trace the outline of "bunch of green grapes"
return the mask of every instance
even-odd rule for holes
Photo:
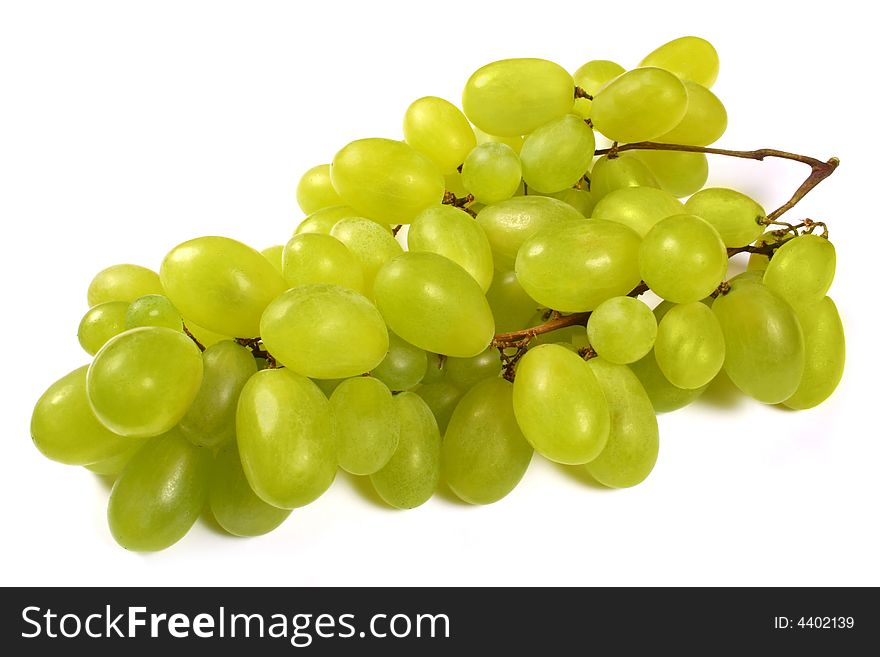
[[[92,361],[51,384],[32,412],[33,443],[46,457],[115,479],[107,509],[110,533],[122,547],[140,551],[163,550],[176,542],[205,514],[233,536],[257,536],[274,530],[297,508],[313,503],[330,488],[339,469],[368,480],[391,507],[409,510],[428,501],[441,484],[469,504],[494,504],[517,487],[535,454],[586,471],[598,482],[612,488],[633,486],[648,478],[659,453],[658,415],[691,404],[723,370],[737,387],[760,402],[810,409],[830,396],[841,379],[845,355],[843,326],[829,292],[835,269],[835,247],[812,223],[775,230],[760,203],[733,189],[705,187],[709,162],[699,150],[721,138],[728,124],[724,106],[710,89],[718,73],[718,54],[703,38],[683,37],[662,45],[631,70],[609,60],[591,60],[572,73],[543,59],[510,59],[487,64],[467,79],[460,108],[438,97],[419,98],[404,111],[402,139],[357,139],[301,177],[295,193],[305,217],[286,242],[260,251],[225,237],[199,237],[174,246],[156,271],[125,263],[99,271],[87,289],[89,308],[79,323],[78,340]],[[650,141],[693,149],[611,148],[596,158],[596,132],[618,144]],[[729,254],[752,251],[748,272],[730,277]],[[650,288],[663,301],[653,309],[638,297]]]

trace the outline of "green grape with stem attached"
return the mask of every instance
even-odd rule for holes
[[[351,252],[359,263],[363,273],[364,286],[371,297],[375,278],[379,270],[390,260],[403,252],[402,248],[391,233],[384,227],[371,220],[358,217],[350,217],[339,221],[331,228],[330,235],[344,244]]]
[[[726,246],[732,248],[741,247],[751,243],[758,239],[764,228],[767,214],[759,204],[747,196],[732,189],[720,188],[706,188],[693,195],[685,204],[686,212],[701,217],[715,228],[721,236]]]
[[[699,302],[692,302],[674,306],[663,317],[659,324],[654,350],[658,366],[669,381],[678,388],[693,389],[702,388],[714,379],[724,363],[725,353],[724,337],[716,316],[706,304]]]
[[[462,112],[451,103],[438,97],[428,96],[414,101],[404,113],[403,132],[406,143],[432,160],[443,175],[454,173],[457,167],[461,165],[467,155],[476,145],[476,137],[470,124]]]
[[[643,237],[661,220],[669,216],[684,213],[684,205],[669,192],[649,186],[628,186],[611,191],[598,202],[593,212],[592,218],[616,222],[627,226]]]
[[[162,294],[163,290],[158,275],[153,271],[141,266],[129,264],[119,264],[107,268],[98,273],[91,282],[88,289],[88,303],[90,307],[103,303],[114,301],[125,302],[129,303],[138,297],[149,294]]]
[[[587,332],[591,346],[605,361],[617,364],[626,364],[634,362],[645,356],[652,348],[658,333],[658,326],[654,315],[649,307],[638,299],[627,296],[617,296],[601,302],[591,314],[587,326]]]
[[[427,364],[424,376],[421,382],[427,384],[436,383],[445,379],[446,370],[445,366],[447,358],[439,354],[426,352],[426,358]]]
[[[688,104],[686,113],[680,122],[672,130],[656,139],[665,143],[703,146],[707,146],[718,140],[726,130],[728,119],[726,110],[722,102],[707,87],[685,79],[684,84],[688,94]]]
[[[486,204],[498,203],[514,196],[522,181],[522,166],[519,155],[507,144],[496,142],[486,142],[472,149],[463,161],[461,176],[461,182],[465,189],[479,202]]]
[[[486,378],[498,378],[501,373],[501,363],[498,351],[490,347],[481,353],[469,358],[457,358],[451,357],[446,359],[446,377],[448,381],[462,390],[467,391]]]
[[[167,328],[178,331],[183,331],[183,321],[180,314],[169,299],[163,295],[146,295],[136,299],[129,305],[125,318],[126,329],[130,329],[150,326]]]
[[[714,84],[719,71],[719,60],[717,52],[711,43],[699,37],[693,36],[684,36],[663,44],[645,57],[639,66],[651,66],[663,68],[675,74],[684,80],[690,80],[708,88]]]
[[[754,242],[754,246],[759,247],[771,246],[795,237],[786,230],[771,230],[764,233]],[[749,255],[747,271],[752,272],[761,272],[761,281],[763,278],[763,273],[766,269],[769,263],[769,256],[759,253],[753,253]]]
[[[400,420],[390,391],[384,383],[372,377],[355,377],[343,381],[335,390],[329,399],[331,411],[334,421],[337,457],[341,468],[355,475],[370,475],[385,467],[397,448],[400,434]]]
[[[322,164],[313,167],[304,173],[297,184],[296,191],[297,203],[305,214],[309,215],[325,208],[341,205],[342,201],[331,183],[329,164]]]
[[[702,189],[708,178],[708,163],[706,155],[701,153],[666,151],[643,150],[634,152],[635,156],[645,164],[657,181],[661,189],[677,197],[683,197],[688,196]]]
[[[394,391],[402,391],[411,389],[420,383],[426,374],[428,366],[428,354],[423,350],[405,341],[389,330],[389,348],[384,360],[371,371],[371,375],[383,383],[390,389]]]
[[[796,311],[804,336],[805,365],[803,374],[796,390],[792,396],[783,401],[784,406],[794,409],[805,409],[814,407],[826,400],[834,392],[842,377],[845,361],[845,338],[842,322],[834,302],[828,296],[813,304],[798,306]]]
[[[98,304],[90,308],[85,314],[79,324],[77,335],[80,344],[89,355],[95,355],[107,341],[126,330],[125,321],[129,303],[122,301],[112,301]]]
[[[525,139],[520,155],[523,179],[529,187],[547,193],[559,192],[571,187],[580,180],[590,167],[595,149],[595,140],[592,129],[577,115],[568,114],[539,127]]]
[[[598,205],[606,196],[619,189],[634,187],[644,187],[659,188],[659,184],[647,166],[631,153],[621,153],[615,157],[610,158],[605,154],[595,162],[590,173],[590,192]],[[653,203],[647,204],[650,208]],[[599,218],[609,218],[604,216]]]
[[[811,234],[804,234],[787,241],[774,253],[764,273],[763,282],[769,288],[795,308],[816,303],[823,299],[833,280],[836,267],[836,254],[835,247],[827,238]]]
[[[358,216],[357,211],[347,205],[336,205],[321,209],[307,216],[296,228],[294,234],[312,233],[329,234],[335,224],[344,219]]]
[[[363,294],[365,290],[363,270],[360,263],[353,253],[340,241],[331,235],[315,233],[295,234],[284,248],[282,259],[282,272],[288,288],[314,284],[331,284],[347,288]]]
[[[573,75],[575,85],[590,95],[594,95],[609,81],[624,73],[625,69],[617,63],[606,60],[592,60],[578,68]],[[573,110],[583,118],[590,118],[592,101],[586,98],[576,98]]]
[[[435,382],[421,385],[413,390],[427,405],[432,412],[441,434],[445,432],[453,412],[464,394],[462,390],[445,379]]]

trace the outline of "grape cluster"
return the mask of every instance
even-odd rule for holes
[[[485,65],[466,81],[461,110],[442,98],[428,97],[414,101],[403,116],[403,140],[368,138],[349,143],[328,163],[306,171],[296,190],[305,217],[288,243],[260,252],[231,238],[201,237],[182,243],[167,253],[158,272],[126,263],[100,271],[88,287],[89,309],[79,325],[79,342],[94,360],[54,383],[35,405],[31,431],[36,447],[51,459],[116,477],[107,509],[110,529],[118,544],[133,550],[163,550],[183,537],[203,511],[233,535],[252,536],[268,532],[328,490],[339,468],[366,477],[389,505],[406,510],[428,501],[442,480],[460,498],[475,505],[496,502],[518,485],[535,452],[552,461],[581,467],[607,487],[631,487],[648,477],[660,447],[656,415],[692,403],[722,370],[743,392],[764,403],[809,409],[829,397],[843,374],[844,338],[838,310],[826,294],[834,276],[835,251],[821,223],[783,224],[771,220],[757,202],[733,189],[703,188],[709,172],[701,149],[664,149],[656,144],[705,147],[725,133],[726,109],[710,89],[718,72],[718,54],[703,38],[685,37],[660,46],[631,71],[604,59],[588,62],[573,74],[542,59],[510,59]],[[747,271],[727,280],[730,254],[751,252]],[[664,300],[653,310],[638,297],[649,289]],[[615,143],[596,160],[596,132]]]

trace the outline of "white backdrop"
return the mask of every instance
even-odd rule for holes
[[[876,60],[876,38],[848,3],[780,3],[630,2],[613,11],[608,3],[494,1],[441,3],[115,2],[2,2],[0,12],[0,217],[4,290],[2,332],[3,541],[0,580],[4,585],[75,584],[153,585],[502,584],[878,585],[878,484],[876,258],[877,117],[870,60]],[[32,404],[51,382],[88,360],[75,339],[91,275],[111,263],[132,262],[155,268],[177,242],[203,234],[230,235],[260,248],[287,240],[300,217],[293,190],[298,176],[355,137],[400,137],[402,114],[411,100],[430,93],[458,101],[464,81],[479,65],[508,56],[545,56],[572,70],[591,58],[611,58],[631,68],[653,47],[685,33],[702,35],[717,45],[723,66],[715,90],[729,108],[730,128],[718,145],[734,148],[776,147],[825,158],[838,154],[843,166],[791,215],[826,220],[838,250],[838,275],[832,290],[847,327],[849,360],[842,385],[829,403],[800,414],[766,407],[717,386],[690,408],[661,417],[661,454],[653,475],[640,487],[624,491],[599,490],[537,456],[519,488],[492,507],[470,507],[441,494],[416,511],[400,512],[381,507],[360,482],[341,475],[325,497],[292,515],[282,528],[266,538],[243,540],[223,536],[200,522],[180,544],[155,556],[128,553],[114,544],[104,522],[107,486],[89,472],[48,462],[31,445],[28,428]],[[715,158],[712,181],[735,185],[772,209],[787,197],[808,171],[795,163],[722,162]]]

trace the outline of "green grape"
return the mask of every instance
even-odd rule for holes
[[[90,355],[95,355],[107,341],[126,330],[125,322],[126,314],[129,306],[128,302],[119,301],[101,303],[91,307],[84,315],[78,327],[77,335],[80,345]]]
[[[784,406],[795,409],[805,409],[814,407],[826,400],[834,392],[842,377],[845,361],[845,341],[843,325],[834,302],[829,297],[825,297],[817,303],[799,307],[796,312],[804,334],[805,368],[797,389],[792,396],[783,401]]]
[[[827,238],[811,234],[804,234],[786,242],[776,251],[768,264],[762,280],[766,286],[794,307],[816,303],[823,299],[833,280],[836,267],[836,252],[834,246]]]
[[[486,378],[498,378],[501,373],[501,361],[497,350],[491,347],[481,353],[470,358],[457,358],[451,357],[446,359],[446,376],[448,381],[462,390],[467,391]]]
[[[477,220],[484,230],[491,246],[496,268],[503,270],[513,270],[519,249],[524,242],[544,227],[568,221],[583,221],[583,216],[569,205],[556,199],[543,196],[521,196],[487,206],[478,213]]]
[[[335,389],[344,381],[348,378],[339,378],[337,379],[310,379],[324,394],[328,401]]]
[[[279,273],[282,273],[282,259],[284,247],[283,245],[273,245],[262,250],[261,253],[273,266]]]
[[[399,443],[392,457],[383,468],[369,476],[377,492],[388,505],[401,509],[415,508],[428,500],[436,490],[439,481],[441,437],[435,420],[429,407],[418,395],[406,391],[393,398],[399,420]]]
[[[784,241],[794,237],[785,230],[772,230],[762,234],[753,244],[757,247],[762,247]],[[769,256],[755,253],[749,255],[747,271],[752,272],[764,272],[769,264]]]
[[[220,342],[232,339],[232,337],[219,334],[204,328],[196,324],[189,320],[184,319],[184,324],[187,331],[204,347],[208,348]]]
[[[375,278],[379,270],[391,259],[402,253],[403,249],[392,234],[375,222],[364,218],[352,217],[338,221],[331,230],[330,235],[343,243],[351,252],[359,263],[363,273],[364,285],[371,297]]]
[[[653,51],[642,60],[639,66],[656,66],[670,71],[683,79],[695,82],[708,88],[713,85],[717,77],[719,69],[719,59],[716,50],[707,40],[694,36],[685,36],[673,40],[664,44]]]
[[[336,205],[319,210],[306,217],[297,227],[294,234],[317,233],[329,235],[334,225],[343,219],[359,216],[354,209],[347,205]]]
[[[377,379],[369,377],[355,377],[343,381],[335,390],[330,398],[330,408],[335,424],[336,449],[340,467],[354,475],[370,475],[385,467],[397,448],[400,434],[400,420],[391,393],[386,385]]]
[[[705,154],[699,153],[643,150],[635,152],[635,156],[645,164],[657,181],[661,189],[677,197],[683,197],[688,196],[702,189],[708,178],[708,162]]]
[[[586,190],[574,188],[571,188],[552,194],[552,197],[562,201],[575,209],[585,218],[591,217],[596,202],[591,192]]]
[[[590,345],[604,360],[617,364],[626,364],[634,362],[645,356],[652,348],[658,333],[658,326],[654,315],[649,307],[638,299],[626,296],[617,296],[604,301],[598,305],[589,318],[587,329]]]
[[[491,311],[480,287],[472,277],[457,264],[438,254],[422,252],[408,252],[396,257],[385,265],[376,277],[375,294],[377,305],[389,328],[406,341],[424,350],[459,357],[475,356],[487,348],[494,335],[494,323]]]
[[[183,331],[183,322],[180,314],[169,299],[163,295],[146,295],[136,299],[128,306],[125,318],[125,329],[130,329],[150,326],[167,328],[178,331]]]
[[[605,85],[594,97],[591,109],[591,118],[594,128],[610,139],[621,142],[634,142],[650,140],[669,132],[681,121],[686,112],[688,100],[687,92],[682,82],[673,74],[660,68],[648,67],[628,71]]]
[[[501,143],[506,145],[513,149],[516,154],[520,152],[524,139],[523,135],[503,136],[491,135],[481,130],[475,126],[474,129],[477,141],[477,146],[488,142]]]
[[[342,201],[333,186],[331,181],[329,164],[322,164],[314,167],[305,172],[297,184],[296,193],[297,203],[305,214],[309,215],[323,209],[340,205]]]
[[[497,61],[486,65],[476,71],[468,80],[463,93],[462,104],[464,112],[473,124],[488,134],[506,137],[514,137],[528,134],[540,126],[571,112],[574,102],[574,82],[570,74],[556,64],[547,60],[531,58],[519,58]]]
[[[628,293],[639,283],[638,258],[640,238],[632,229],[618,223],[596,219],[575,221],[552,225],[536,233],[523,244],[516,261],[516,274],[524,290],[542,305],[565,313],[592,310],[606,299]]]
[[[725,351],[724,337],[717,319],[709,307],[700,301],[673,306],[663,317],[659,324],[654,351],[658,366],[669,381],[677,387],[687,389],[697,389],[705,386],[714,379],[724,363]]]
[[[462,164],[461,181],[466,190],[474,196],[477,201],[487,204],[496,203],[511,198],[517,191],[522,181],[522,166],[518,154],[507,144],[496,142],[485,142],[470,151]]]
[[[446,370],[445,365],[446,361],[446,357],[435,353],[426,352],[426,370],[421,382],[427,384],[436,383],[445,379]]]
[[[533,450],[521,432],[513,412],[513,385],[501,378],[486,379],[474,387],[461,399],[452,416],[441,446],[441,467],[446,481],[454,493],[463,500],[472,504],[490,504],[503,498],[519,483],[532,458]]]
[[[384,360],[372,370],[371,375],[394,391],[404,391],[414,387],[422,381],[426,374],[428,366],[428,356],[425,351],[405,341],[393,333],[389,331],[389,348]]]
[[[758,284],[763,284],[763,271],[747,270],[730,279],[727,283],[732,284],[736,283],[739,284],[749,283]],[[708,303],[709,307],[711,307],[712,303]],[[702,303],[706,303],[705,299]]]
[[[240,242],[222,237],[200,237],[176,246],[165,258],[160,269],[160,277],[167,296],[184,317],[194,320],[197,324],[220,334],[241,337],[254,337],[259,335],[260,318],[267,305],[287,287],[282,277],[263,255]]]
[[[639,484],[650,474],[656,462],[659,448],[659,431],[656,416],[650,399],[638,379],[628,367],[608,362],[603,358],[595,358],[586,362],[599,384],[607,401],[610,415],[610,429],[606,445],[598,456],[584,466],[589,474],[603,485],[614,488],[625,488]]]
[[[460,110],[451,103],[438,97],[428,96],[414,101],[408,108],[404,116],[403,131],[406,143],[432,160],[443,175],[452,174],[462,163],[467,155],[476,145],[476,138],[469,122]]]
[[[141,551],[158,551],[168,548],[185,536],[197,519],[206,503],[210,472],[210,453],[192,445],[175,430],[149,442],[130,460],[115,483],[110,496],[107,513],[110,530],[117,543],[128,550]]]
[[[203,378],[202,355],[191,339],[180,332],[160,327],[144,327],[128,331],[113,338],[98,352],[88,371],[86,386],[88,397],[96,417],[110,430],[121,435],[135,437],[151,437],[167,432],[183,418],[197,394]]]
[[[257,371],[257,365],[250,351],[244,347],[232,341],[222,341],[208,348],[202,353],[203,369],[204,373],[201,386],[186,414],[179,423],[182,434],[197,446],[213,448],[232,442],[235,437],[235,414],[240,394],[245,384]]]
[[[357,210],[361,215],[383,223],[409,223],[415,215],[425,208],[441,202],[445,191],[443,176],[431,160],[404,142],[378,138],[356,140],[347,145],[335,155],[330,171],[333,185],[344,202]]]
[[[575,325],[537,335],[534,339],[531,346],[535,346],[541,344],[555,344],[564,343],[569,347],[573,347],[573,341],[576,339],[580,340],[587,335],[586,327],[580,325]],[[542,324],[546,321],[544,312],[540,312],[533,320],[529,322],[529,326],[536,326]]]
[[[593,218],[613,221],[628,226],[643,237],[661,220],[669,216],[684,213],[684,205],[668,192],[650,187],[642,187],[628,186],[610,192],[598,202],[593,212]]]
[[[595,95],[606,83],[625,72],[623,67],[614,62],[606,60],[592,60],[581,66],[573,75],[575,85],[591,95]],[[576,98],[573,110],[583,118],[590,118],[592,102],[585,98]]]
[[[685,303],[701,300],[717,288],[727,274],[728,258],[724,244],[717,232],[711,225],[694,215],[680,214],[663,219],[654,226],[643,239],[639,255],[641,278],[660,297],[676,303]]]
[[[595,147],[595,140],[591,128],[579,117],[573,114],[568,114],[539,127],[525,139],[520,155],[523,179],[529,187],[549,193],[559,192],[571,187],[580,180],[589,168],[593,158]]]
[[[648,395],[655,412],[660,413],[675,411],[688,405],[697,399],[705,390],[707,386],[691,390],[681,389],[670,383],[657,364],[654,352],[652,351],[640,360],[628,365],[637,377]]]
[[[726,130],[728,119],[726,109],[720,100],[706,87],[694,82],[685,80],[684,84],[688,94],[688,104],[686,113],[680,122],[670,131],[658,138],[657,141],[668,143],[707,146],[718,140]]]
[[[251,377],[241,392],[236,417],[236,431],[242,466],[252,490],[266,503],[285,509],[305,506],[323,494],[334,480],[337,468],[333,422],[328,399],[314,383],[288,369],[265,369]]]
[[[115,477],[119,475],[131,460],[144,445],[149,442],[152,438],[141,439],[129,438],[125,439],[129,446],[125,450],[118,454],[83,466],[90,471],[98,475],[110,477]]]
[[[741,390],[761,402],[774,404],[785,401],[795,393],[801,380],[805,363],[803,331],[793,310],[785,301],[764,285],[744,281],[732,284],[729,292],[716,298],[712,309],[722,329],[726,350],[724,369],[733,383]]]
[[[727,247],[735,248],[744,246],[753,242],[761,235],[766,217],[764,209],[751,198],[732,189],[720,188],[706,188],[693,195],[685,204],[686,211],[702,218],[716,229]]]
[[[590,174],[590,190],[598,205],[606,196],[619,189],[634,187],[644,187],[659,188],[659,184],[652,173],[645,164],[631,153],[622,153],[611,159],[605,154],[595,162]],[[655,204],[651,203],[645,206],[650,208]]]
[[[115,434],[98,421],[90,406],[86,390],[86,385],[88,366],[83,366],[71,372],[51,385],[37,402],[33,411],[30,428],[32,440],[39,451],[48,458],[69,465],[87,465],[113,458],[124,453],[132,446],[140,443],[136,440]]]
[[[490,286],[494,270],[490,245],[483,229],[463,210],[447,205],[438,205],[422,211],[413,221],[407,235],[408,249],[412,252],[430,252],[444,256],[459,265],[469,273],[485,292]]]
[[[457,170],[452,173],[444,176],[446,190],[452,193],[458,198],[463,198],[468,194],[468,190],[465,187],[462,178],[462,174]]]
[[[107,268],[98,273],[91,282],[88,289],[88,303],[90,307],[103,303],[114,301],[125,302],[129,303],[138,297],[149,294],[162,294],[163,290],[158,276],[154,271],[137,265],[125,264],[119,264]]]
[[[581,349],[586,349],[591,347],[588,335],[584,327],[569,327],[572,328],[581,328],[585,330],[573,333],[569,335],[570,345],[577,351]]]
[[[603,449],[608,438],[610,425],[609,408],[601,388],[589,367],[577,354],[559,345],[544,344],[529,350],[518,363],[513,389],[513,406],[518,425],[535,450],[550,460],[566,464],[582,464],[593,460]]]
[[[242,537],[252,537],[267,534],[282,524],[292,512],[288,509],[281,509],[268,504],[258,497],[252,490],[243,470],[237,446],[231,445],[220,451],[216,456],[211,467],[208,494],[208,504],[212,514],[220,526],[230,534]]]
[[[433,415],[441,433],[445,432],[452,415],[463,394],[459,388],[444,379],[436,382],[421,385],[413,391],[427,404]]]
[[[265,347],[281,364],[304,376],[323,379],[346,378],[368,372],[382,361],[387,353],[389,342],[385,322],[374,304],[355,291],[335,285],[314,284],[290,289],[270,304],[263,315],[260,332]]]
[[[287,286],[292,287],[322,283],[342,286],[364,294],[364,277],[360,262],[344,244],[331,235],[313,233],[294,235],[284,248],[282,259],[282,270]]]

